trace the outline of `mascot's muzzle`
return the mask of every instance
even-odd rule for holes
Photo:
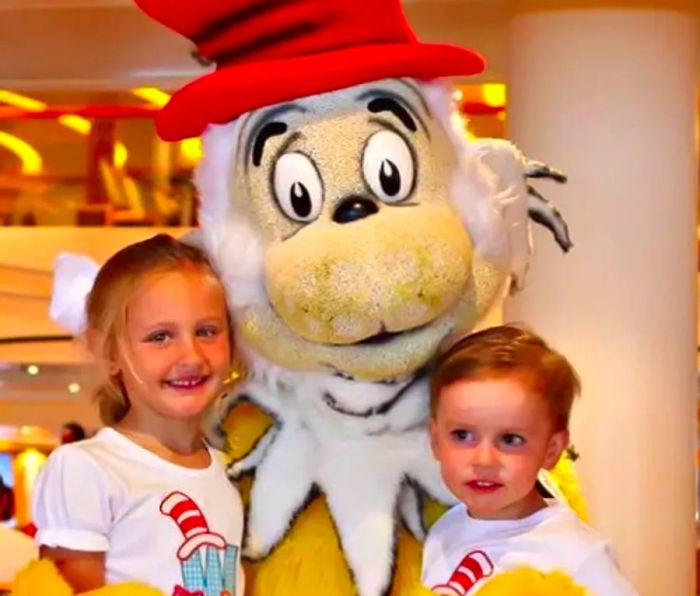
[[[287,240],[270,246],[266,255],[266,284],[271,303],[279,316],[291,330],[308,341],[327,344],[344,345],[366,342],[381,343],[396,334],[427,326],[453,308],[464,295],[470,278],[472,249],[469,238],[455,214],[448,207],[419,205],[408,208],[379,209],[373,201],[356,195],[341,202],[332,215],[333,222],[316,222]]]

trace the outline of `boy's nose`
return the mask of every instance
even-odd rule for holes
[[[498,460],[497,451],[493,445],[485,441],[483,441],[473,449],[473,457],[472,462],[474,465],[485,466],[495,466]]]

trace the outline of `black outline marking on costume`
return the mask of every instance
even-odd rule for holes
[[[302,105],[294,102],[290,102],[270,109],[264,112],[251,127],[250,131],[247,134],[244,129],[252,119],[256,116],[257,112],[252,112],[242,127],[241,133],[241,137],[244,141],[244,162],[247,173],[251,158],[252,146],[255,138],[263,126],[281,116],[290,112],[296,112],[304,114],[308,113],[308,109]]]
[[[342,415],[350,416],[356,418],[369,418],[373,416],[381,416],[385,415],[394,408],[405,394],[415,383],[423,378],[427,372],[425,366],[417,371],[413,377],[392,397],[378,405],[359,412],[348,410],[341,406],[339,406],[337,401],[333,395],[327,391],[323,391],[323,402],[329,409]]]
[[[383,97],[377,97],[369,101],[367,105],[367,109],[374,114],[389,112],[399,119],[406,128],[413,133],[417,132],[417,127],[416,122],[409,111],[401,103],[390,97]]]
[[[424,119],[416,108],[405,98],[399,94],[393,91],[385,89],[380,89],[376,88],[365,91],[356,98],[356,101],[361,102],[374,99],[383,98],[392,99],[409,111],[419,123],[428,140],[431,140],[431,135]],[[431,114],[430,113],[425,105],[427,114]],[[369,111],[369,107],[366,106]]]
[[[259,167],[262,163],[262,159],[266,142],[270,139],[276,136],[281,136],[287,133],[289,128],[286,123],[279,121],[271,121],[263,125],[257,133],[254,140],[252,150],[252,162],[255,167]]]

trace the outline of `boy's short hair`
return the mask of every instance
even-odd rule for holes
[[[430,393],[431,399],[430,407],[432,416],[436,415],[442,389],[461,381],[474,381],[515,376],[526,389],[544,398],[548,403],[556,430],[568,429],[569,417],[574,397],[580,392],[580,382],[577,374],[567,359],[549,346],[543,339],[522,326],[510,324],[489,328],[470,335],[457,342],[439,358],[431,379]]]

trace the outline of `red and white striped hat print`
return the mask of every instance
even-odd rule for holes
[[[182,492],[174,491],[164,498],[160,505],[161,513],[171,518],[177,525],[183,536],[184,541],[178,549],[177,555],[180,560],[186,560],[199,546],[208,545],[224,550],[226,546],[225,540],[221,535],[211,532],[207,522],[201,510],[193,500]]]
[[[431,590],[436,594],[451,596],[465,596],[477,582],[486,577],[492,575],[494,568],[493,564],[487,555],[482,551],[479,550],[468,553],[461,561],[446,583],[432,587]]]

